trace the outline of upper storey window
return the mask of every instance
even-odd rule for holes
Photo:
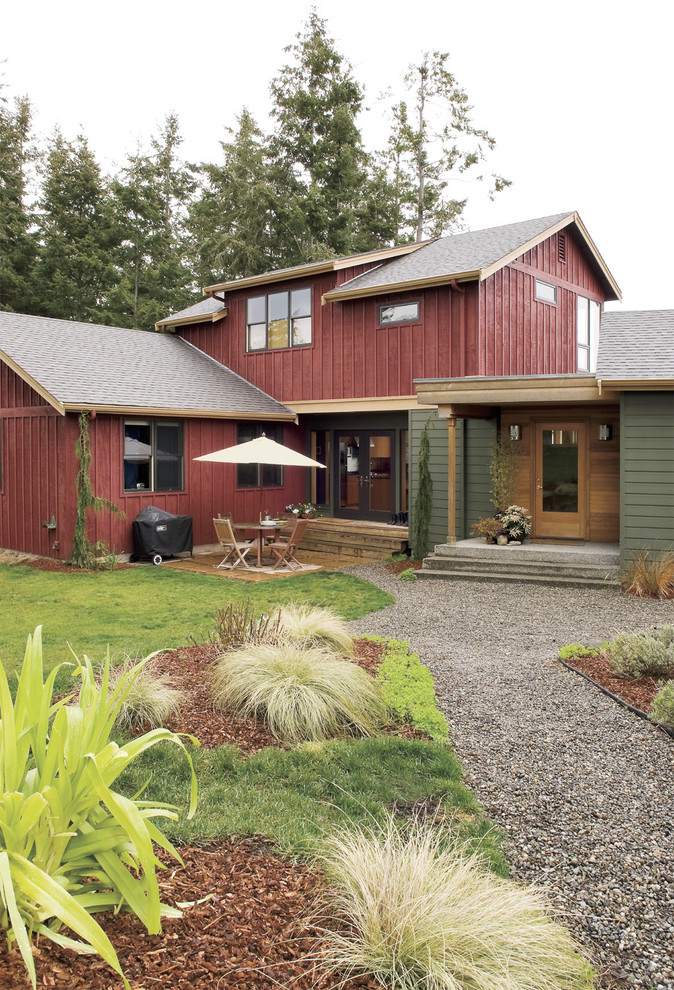
[[[288,291],[270,293],[266,295],[249,298],[246,303],[247,351],[284,348],[311,344],[311,287]]]
[[[585,371],[594,372],[596,368],[596,362],[599,338],[600,316],[600,303],[581,296],[577,296],[577,365],[578,371]]]
[[[381,305],[379,308],[379,324],[382,326],[399,323],[419,322],[420,310],[420,305],[418,301],[413,302],[395,304],[389,305]]]
[[[557,300],[557,287],[551,284],[537,279],[535,281],[535,298],[540,301],[556,304]]]

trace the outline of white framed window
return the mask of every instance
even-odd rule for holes
[[[183,421],[130,419],[124,421],[124,492],[152,491],[157,492],[183,490],[184,483]]]
[[[246,299],[246,347],[248,351],[266,350],[308,345],[312,343],[311,322],[311,287],[286,291],[275,292]]]
[[[536,300],[554,304],[557,302],[557,287],[551,284],[538,279],[535,279],[535,296]]]
[[[384,305],[379,306],[379,325],[382,326],[399,323],[414,323],[419,322],[420,316],[420,304],[418,300],[413,302]]]
[[[577,371],[593,372],[596,370],[596,365],[599,337],[601,307],[598,302],[579,295],[577,299],[576,309],[577,323],[576,327],[577,333]]]

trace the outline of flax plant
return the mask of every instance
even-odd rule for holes
[[[196,810],[196,777],[182,739],[170,731],[158,728],[120,747],[108,738],[126,695],[149,657],[129,669],[113,687],[110,682],[110,660],[106,660],[99,685],[88,657],[76,663],[75,675],[80,678],[79,698],[72,704],[70,698],[51,701],[57,666],[44,681],[40,626],[29,638],[13,704],[5,671],[0,665],[0,927],[6,931],[9,945],[16,941],[35,989],[36,977],[30,942],[35,933],[82,953],[97,953],[118,973],[129,988],[112,944],[92,916],[94,912],[124,909],[134,912],[152,935],[161,931],[161,916],[177,913],[160,902],[156,871],[161,864],[154,852],[153,842],[179,860],[177,852],[153,822],[154,817],[178,818],[170,805],[128,798],[112,789],[116,778],[142,753],[164,740],[178,745],[185,752],[192,772],[189,817]],[[67,937],[59,929],[67,925],[77,937]]]
[[[489,872],[478,856],[459,848],[437,823],[431,826],[417,821],[401,832],[391,818],[382,829],[339,829],[325,842],[322,861],[329,883],[321,929],[328,947],[324,958],[330,968],[346,975],[371,974],[388,990],[587,990],[593,983],[592,972],[569,933],[548,916],[542,896]]]

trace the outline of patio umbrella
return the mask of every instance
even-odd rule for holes
[[[196,461],[227,463],[238,464],[264,464],[322,468],[327,468],[324,464],[312,459],[307,456],[268,438],[263,433],[259,438],[196,457]]]

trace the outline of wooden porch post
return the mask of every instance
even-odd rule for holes
[[[447,544],[456,544],[456,482],[455,478],[456,468],[456,417],[451,417],[447,419],[448,434],[448,521]]]

